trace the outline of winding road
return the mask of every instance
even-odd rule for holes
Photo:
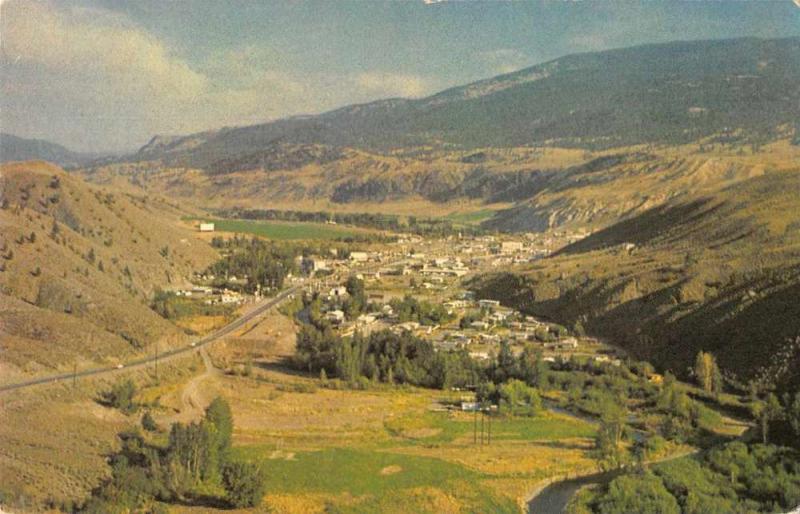
[[[293,286],[282,291],[273,297],[264,301],[232,322],[216,331],[195,341],[188,346],[170,350],[161,354],[144,357],[125,363],[122,367],[111,366],[89,369],[74,373],[68,373],[38,378],[0,386],[0,393],[23,389],[39,385],[61,382],[80,378],[110,374],[118,374],[152,365],[157,361],[162,362],[196,351],[230,334],[277,305],[300,289],[300,286]]]

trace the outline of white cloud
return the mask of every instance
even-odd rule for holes
[[[1,4],[2,53],[0,57],[0,109],[4,129],[24,136],[51,139],[79,150],[130,149],[144,142],[154,134],[178,134],[240,124],[256,123],[293,114],[320,112],[345,104],[395,96],[416,97],[432,91],[432,82],[416,75],[384,72],[338,73],[323,70],[309,74],[300,74],[275,50],[258,46],[223,49],[194,64],[172,51],[166,43],[121,15],[99,8],[86,9],[43,0],[9,0]]]
[[[129,24],[122,18],[100,9],[61,9],[50,4],[28,1],[4,2],[2,18],[4,56],[16,63],[36,63],[52,70],[59,70],[70,75],[101,76],[108,81],[105,85],[124,93],[166,94],[181,99],[191,98],[199,94],[207,87],[206,78],[190,69],[184,62],[171,56],[163,44],[147,33]]]

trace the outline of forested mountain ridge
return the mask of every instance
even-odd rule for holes
[[[598,149],[645,143],[679,144],[714,135],[725,140],[759,142],[772,137],[781,126],[800,119],[800,38],[772,39],[747,38],[731,40],[676,42],[572,55],[505,75],[453,88],[423,99],[391,99],[344,107],[324,114],[289,118],[252,126],[229,128],[179,137],[156,138],[126,161],[158,160],[165,164],[211,169],[217,162],[249,156],[277,143],[318,144],[383,152],[387,150],[431,145],[462,148],[533,146],[549,145]]]

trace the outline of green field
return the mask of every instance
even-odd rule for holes
[[[595,435],[595,425],[573,418],[544,412],[535,417],[494,417],[491,424],[493,440],[523,440],[527,441],[550,440],[569,438],[589,438]],[[411,440],[417,439],[424,444],[453,442],[456,438],[472,437],[475,429],[475,421],[469,414],[457,419],[437,413],[428,413],[412,418],[400,418],[386,424],[387,431],[401,437],[405,432],[416,429],[433,429],[431,437],[411,438]],[[479,432],[481,420],[478,416],[477,421]],[[488,430],[488,423],[484,428]]]
[[[332,240],[374,233],[364,229],[358,229],[319,223],[297,222],[265,221],[237,220],[229,219],[205,219],[201,221],[215,223],[215,231],[226,232],[231,232],[251,234],[275,240]]]
[[[477,482],[486,476],[461,465],[434,458],[379,451],[333,448],[296,454],[290,459],[268,459],[274,448],[270,446],[247,446],[234,449],[239,458],[268,462],[267,490],[273,493],[310,493],[347,494],[360,499],[357,503],[336,505],[339,512],[366,512],[391,511],[400,505],[415,512],[431,511],[427,505],[430,499],[418,493],[420,489],[434,488],[446,491],[469,508],[470,512],[518,512],[514,502],[500,497]]]

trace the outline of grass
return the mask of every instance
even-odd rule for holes
[[[593,437],[595,433],[594,426],[586,422],[565,416],[554,414],[546,411],[535,417],[493,417],[492,422],[492,437],[494,441],[536,441]],[[425,415],[391,420],[385,424],[388,431],[398,436],[420,441],[426,444],[452,442],[462,438],[472,440],[475,428],[475,420],[472,414],[462,413],[451,415],[440,413],[426,413]],[[477,429],[479,434],[481,421],[480,416],[477,420]],[[488,423],[485,428],[488,432]]]
[[[435,512],[424,505],[436,496],[445,497],[470,511],[479,512],[515,512],[515,503],[501,498],[476,483],[484,475],[460,465],[434,458],[362,449],[334,448],[296,454],[289,458],[272,458],[276,453],[269,446],[235,448],[237,456],[248,459],[268,459],[267,489],[271,494],[300,493],[306,494],[323,493],[338,496],[344,495],[359,498],[354,502],[342,501],[343,505],[336,505],[345,511],[360,512],[391,511],[394,500],[403,500],[402,508],[420,512]]]
[[[215,230],[221,232],[231,232],[251,234],[275,240],[333,240],[341,238],[354,237],[372,232],[365,229],[357,229],[325,224],[304,222],[258,221],[223,219],[204,219],[203,222],[210,222],[215,224]]]

